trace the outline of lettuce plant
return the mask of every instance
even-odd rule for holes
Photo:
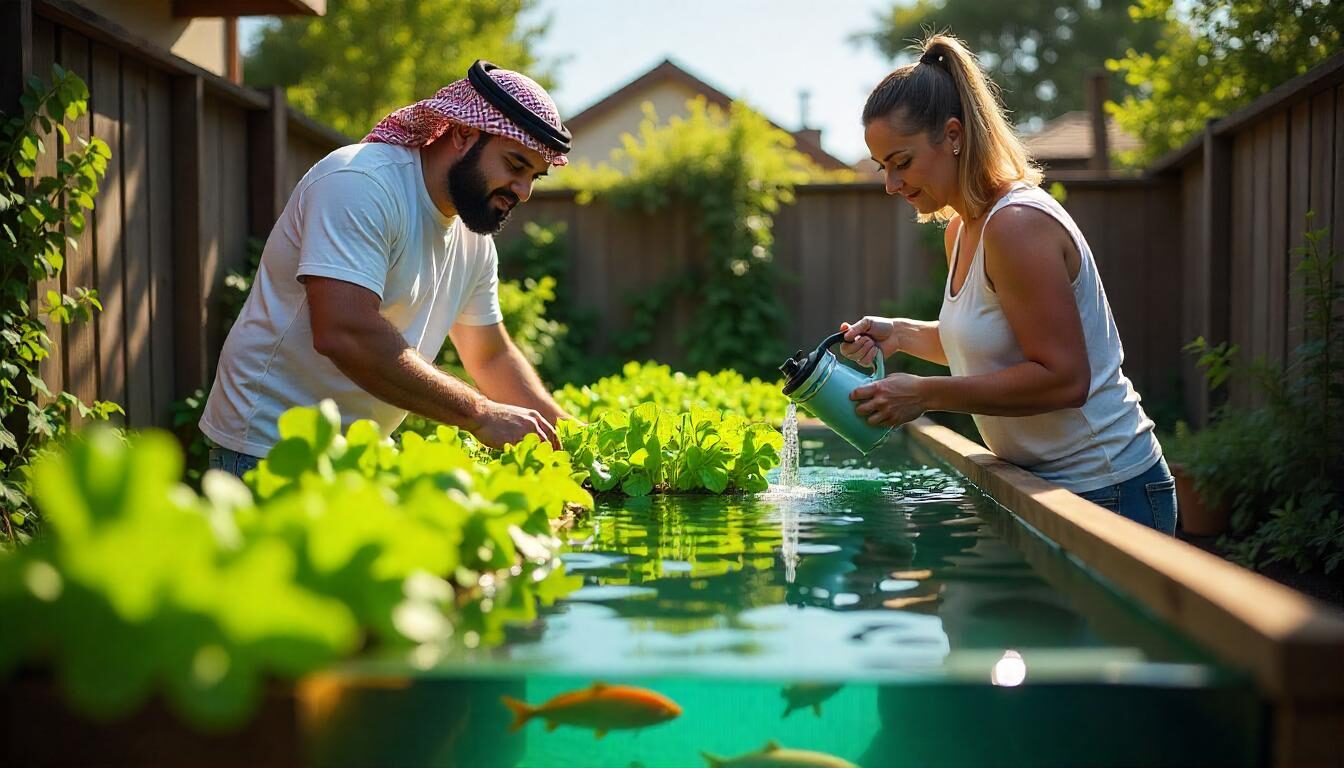
[[[128,435],[95,429],[39,461],[34,471],[34,501],[49,522],[47,536],[0,558],[0,615],[7,617],[0,638],[0,679],[18,663],[50,668],[78,708],[94,716],[112,717],[134,711],[151,695],[162,694],[181,716],[200,727],[225,727],[247,717],[266,679],[290,679],[357,653],[406,653],[419,660],[502,641],[506,622],[534,620],[538,604],[548,604],[580,582],[564,574],[550,520],[591,501],[564,453],[519,449],[484,463],[473,457],[462,435],[450,429],[429,437],[409,436],[398,447],[371,422],[356,421],[342,434],[339,411],[328,401],[317,407],[290,410],[280,420],[281,441],[244,483],[223,472],[206,472],[200,496],[182,483],[183,454],[175,439],[162,431]]]
[[[767,490],[766,472],[779,463],[783,437],[771,426],[703,408],[677,413],[648,402],[626,412],[609,411],[589,426],[563,420],[558,426],[562,445],[575,464],[588,470],[588,482],[597,492],[619,492],[629,496],[643,496],[655,492],[678,493],[704,491],[719,494],[731,491],[757,492]]]

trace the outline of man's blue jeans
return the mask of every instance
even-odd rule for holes
[[[211,447],[209,455],[209,468],[226,471],[241,479],[244,474],[257,466],[261,459],[221,447]]]

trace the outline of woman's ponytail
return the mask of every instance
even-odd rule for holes
[[[946,121],[954,116],[962,123],[964,136],[959,151],[959,182],[971,216],[978,219],[994,201],[994,196],[1006,184],[1021,181],[1034,185],[1039,184],[1043,175],[1008,122],[996,85],[983,74],[973,53],[956,37],[946,34],[933,34],[915,48],[921,52],[918,61],[892,72],[871,93],[862,115],[865,126],[878,118],[896,120],[904,133],[926,132],[934,144],[943,142]],[[947,220],[954,214],[949,207],[921,219]]]

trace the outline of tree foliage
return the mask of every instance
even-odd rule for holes
[[[1119,102],[1115,117],[1122,127],[1143,139],[1145,148],[1127,161],[1148,162],[1179,146],[1201,131],[1208,120],[1226,115],[1282,83],[1313,68],[1344,46],[1344,3],[1321,0],[1288,0],[1268,4],[1254,0],[1205,0],[1177,3],[1173,0],[1139,0],[1130,11],[1136,23],[1161,23],[1164,32],[1154,52],[1131,50],[1107,65],[1123,76],[1134,89]]]
[[[1127,50],[1151,51],[1163,27],[1160,20],[1130,18],[1127,0],[1021,0],[1011,3],[984,2],[980,0],[917,0],[913,5],[898,1],[880,17],[878,29],[859,38],[874,43],[884,54],[898,60],[910,60],[910,43],[924,36],[925,30],[949,30],[966,41],[1003,91],[1004,101],[1018,123],[1034,118],[1048,118],[1085,107],[1084,76],[1089,70],[1103,67],[1108,58],[1124,55]],[[1112,94],[1121,94],[1127,86],[1119,76],[1112,79]]]
[[[519,18],[535,6],[535,0],[332,0],[324,17],[292,17],[267,25],[246,60],[245,79],[253,86],[285,85],[291,105],[352,137],[363,136],[379,119],[397,108],[432,95],[440,88],[463,77],[470,63],[481,57],[506,68],[522,71],[546,84],[530,51],[547,24],[525,25]]]

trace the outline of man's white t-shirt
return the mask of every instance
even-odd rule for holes
[[[297,185],[267,241],[252,290],[223,347],[216,377],[199,425],[205,435],[223,447],[254,456],[265,456],[279,440],[276,421],[285,410],[331,398],[339,405],[344,427],[357,419],[373,419],[387,435],[403,421],[407,411],[379,400],[358,386],[315,350],[303,277],[314,276],[337,279],[367,288],[381,298],[380,312],[422,356],[436,358],[452,324],[491,325],[503,320],[498,301],[497,253],[492,237],[469,232],[457,217],[445,217],[432,202],[424,183],[419,149],[370,142],[337,149],[314,166]]]

